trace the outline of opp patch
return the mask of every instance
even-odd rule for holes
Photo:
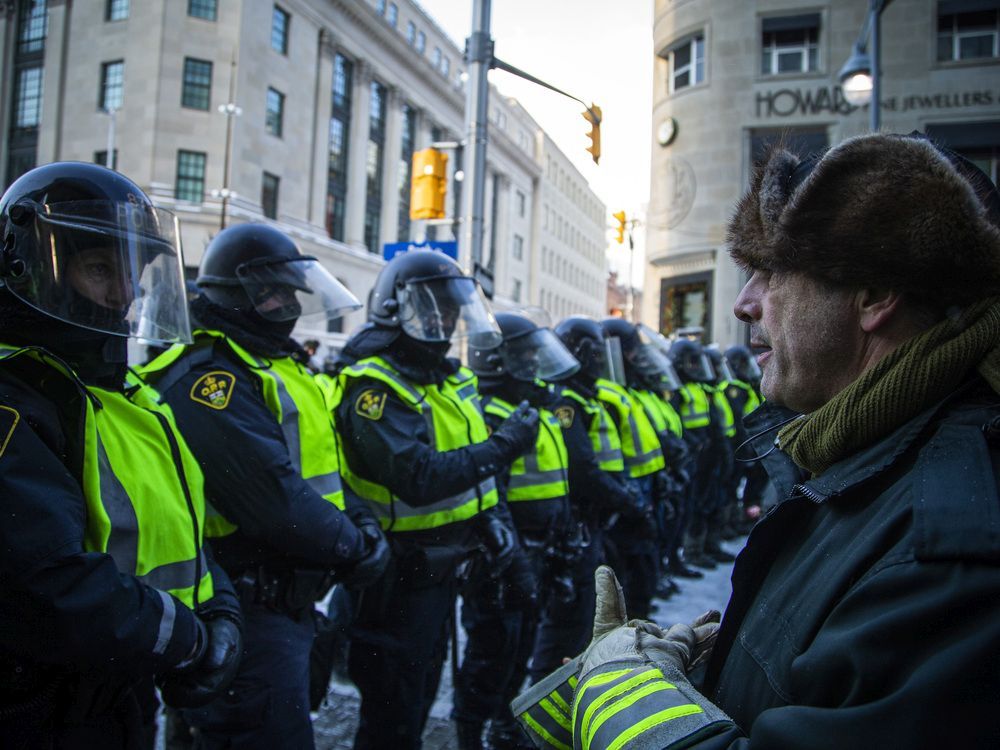
[[[376,421],[380,419],[383,413],[384,407],[387,397],[385,392],[373,389],[369,389],[361,393],[357,399],[355,405],[355,410],[358,415]]]
[[[223,410],[228,406],[235,381],[235,376],[231,373],[224,371],[213,371],[202,376],[194,384],[189,394],[192,400],[217,410]]]
[[[0,457],[2,457],[16,427],[20,420],[20,414],[15,408],[0,405]]]
[[[567,406],[561,406],[556,408],[553,412],[563,429],[568,429],[572,426],[575,416],[575,411],[573,407]]]

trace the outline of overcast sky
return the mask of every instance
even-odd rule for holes
[[[624,209],[630,218],[648,202],[649,182],[652,73],[652,0],[496,0],[492,3],[491,28],[497,57],[603,109],[601,165],[594,165],[588,152],[588,127],[576,102],[501,71],[491,71],[491,80],[502,93],[515,97],[570,158],[611,213]],[[421,5],[461,48],[471,29],[473,0],[417,0]],[[611,240],[608,259],[623,275],[627,270],[627,252]],[[636,231],[635,281],[640,283],[644,230]]]

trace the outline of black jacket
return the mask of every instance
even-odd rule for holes
[[[733,592],[704,684],[705,694],[735,720],[745,737],[734,731],[696,746],[700,747],[793,748],[1000,748],[1000,500],[998,494],[1000,443],[984,436],[984,426],[1000,416],[1000,399],[978,380],[871,447],[836,464],[817,478],[805,479],[787,456],[775,449],[763,460],[782,500],[754,528],[733,572]],[[746,420],[750,435],[776,425],[785,415],[767,403]],[[773,430],[754,440],[759,454],[773,447]]]

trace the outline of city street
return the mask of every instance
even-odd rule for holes
[[[654,619],[663,626],[680,621],[689,621],[705,611],[713,608],[724,610],[730,594],[730,577],[732,568],[730,564],[718,566],[714,571],[705,571],[704,579],[681,582],[682,592],[668,601],[654,600],[654,605],[657,609]],[[325,705],[314,720],[317,750],[350,750],[357,722],[358,694],[352,685],[338,682],[335,677]],[[433,707],[424,736],[424,749],[429,750],[451,750],[457,747],[452,723],[448,720],[451,703],[451,662],[445,664],[438,697]],[[722,544],[726,550],[735,554],[742,548],[745,538]]]

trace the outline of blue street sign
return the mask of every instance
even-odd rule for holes
[[[407,242],[389,243],[385,243],[383,247],[383,255],[386,261],[390,260],[397,254],[414,250],[421,250],[426,249],[439,251],[457,261],[458,257],[457,241],[431,241],[421,243]]]

